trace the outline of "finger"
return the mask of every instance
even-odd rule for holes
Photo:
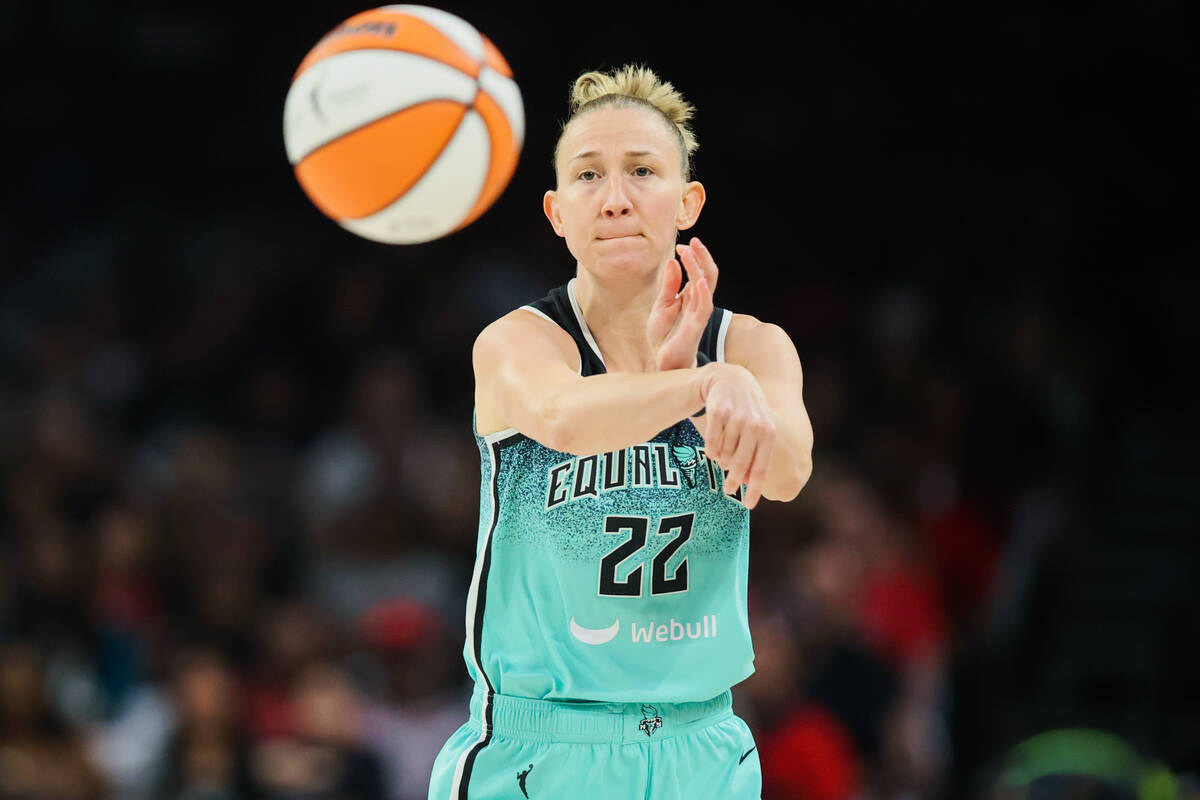
[[[747,487],[744,502],[747,508],[753,509],[761,497],[767,476],[770,459],[773,452],[774,438],[769,438],[765,440],[760,440],[756,447],[751,467],[746,481]]]
[[[753,436],[748,435],[748,431],[740,431],[738,437],[736,445],[728,449],[732,452],[726,474],[723,489],[725,494],[733,494],[744,483],[747,471],[752,461],[756,442]]]
[[[696,312],[701,320],[701,325],[706,325],[713,310],[713,294],[710,284],[705,276],[702,273],[696,281],[696,289],[697,301]]]
[[[648,340],[653,347],[658,347],[677,323],[682,304],[677,294],[681,277],[680,265],[671,257],[664,262],[658,293],[651,310],[646,329]]]
[[[684,267],[686,268],[689,285],[698,284],[702,277],[707,279],[708,277],[699,260],[695,251],[688,245],[677,245],[677,250]],[[711,281],[707,281],[707,285],[711,296]]]
[[[682,315],[679,319],[671,336],[698,344],[701,335],[710,318],[712,311],[711,299],[706,290],[706,283],[702,276],[698,283],[690,285],[684,291],[685,302]]]
[[[699,308],[700,300],[700,292],[694,290],[690,282],[687,288],[686,286],[683,291],[685,317],[693,317]]]
[[[723,442],[726,433],[724,424],[717,412],[709,409],[707,413],[707,426],[705,440],[706,456],[721,465],[724,470],[722,455]]]
[[[690,243],[691,248],[695,254],[698,262],[704,272],[711,289],[715,293],[719,271],[714,259],[706,246],[698,237],[693,237]]]
[[[689,281],[695,281],[701,272],[700,266],[698,262],[695,254],[690,245],[680,244],[676,244],[676,251],[678,256],[686,270],[687,276]]]
[[[688,286],[684,288],[683,292],[686,299],[685,310],[692,313],[698,312],[703,302],[704,289],[706,286],[702,279],[697,282],[689,282]]]
[[[674,258],[667,258],[664,264],[663,275],[658,298],[658,302],[668,304],[678,295],[682,277],[682,273],[679,262]]]
[[[748,442],[746,449],[748,453],[748,460],[741,476],[735,479],[735,484],[729,493],[736,493],[741,486],[746,485],[746,489],[741,498],[741,502],[748,508],[754,507],[749,503],[749,496],[751,480],[750,476],[754,468],[761,442],[748,432],[742,436],[743,442]]]

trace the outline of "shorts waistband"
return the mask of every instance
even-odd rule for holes
[[[597,743],[644,742],[670,738],[720,722],[732,716],[732,696],[729,690],[707,701],[679,703],[577,702],[545,700],[494,694],[489,697],[486,690],[476,685],[470,704],[471,719],[481,726],[488,722],[494,733],[505,738],[528,741]]]

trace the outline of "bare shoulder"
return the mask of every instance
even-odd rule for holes
[[[529,310],[516,309],[488,325],[477,337],[473,347],[472,357],[475,383],[476,430],[481,436],[509,428],[513,420],[506,420],[497,408],[502,405],[495,394],[500,386],[526,384],[524,376],[549,364],[557,364],[579,373],[580,357],[572,337],[551,320]]]
[[[783,366],[792,362],[799,366],[798,354],[790,337],[783,328],[775,324],[762,321],[751,315],[734,313],[726,336],[725,351],[726,361],[745,366],[753,371],[762,368],[769,368],[773,365]]]
[[[491,323],[482,330],[475,340],[473,351],[473,363],[477,377],[505,360],[509,354],[535,352],[547,355],[558,354],[576,370],[579,365],[579,356],[573,340],[569,334],[551,320],[525,308],[518,308]]]

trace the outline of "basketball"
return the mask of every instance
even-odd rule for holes
[[[384,6],[352,16],[321,39],[298,65],[283,108],[285,149],[300,185],[318,209],[351,232],[374,241],[403,245],[433,240],[465,227],[486,211],[500,195],[515,170],[524,135],[523,101],[507,62],[492,43],[467,22],[448,12],[419,5]]]

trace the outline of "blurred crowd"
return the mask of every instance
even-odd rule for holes
[[[362,5],[104,4],[49,0],[0,10],[9,127],[28,140],[10,163],[12,209],[0,221],[0,664],[0,799],[424,798],[433,755],[468,714],[462,616],[476,538],[480,461],[471,434],[471,342],[485,324],[568,279],[573,265],[537,212],[570,79],[582,69],[647,59],[698,104],[699,170],[710,196],[699,230],[723,270],[715,303],[780,324],[798,345],[816,442],[813,479],[792,504],[762,503],[752,517],[750,614],[758,671],[735,690],[735,710],[749,721],[762,753],[766,800],[1011,800],[1036,769],[1017,769],[1010,757],[1077,750],[1034,734],[1081,721],[1048,666],[1064,575],[1085,550],[1083,474],[1110,454],[1100,432],[1187,361],[1156,369],[1149,332],[1196,325],[1194,281],[1129,280],[1131,274],[1192,263],[1193,242],[1154,252],[1191,221],[1171,191],[1180,169],[1165,144],[1187,127],[1154,120],[1187,106],[1151,94],[1196,48],[1166,6],[1016,13],[850,3],[840,16],[800,7],[767,26],[763,14],[645,5],[646,28],[688,35],[647,39],[620,14],[590,15],[588,33],[560,46],[574,13],[563,3],[532,18],[483,4],[454,6],[503,47],[527,98],[526,157],[500,203],[466,231],[420,248],[376,247],[339,230],[309,205],[285,164],[278,123],[290,72],[316,37]],[[1175,698],[1155,687],[1115,699],[1126,721],[1200,762],[1200,748],[1156,728]],[[1071,798],[1169,798],[1110,785],[1074,788]],[[754,42],[754,59],[707,58],[714,42]],[[1119,752],[1105,740],[1075,737],[1094,753]]]
[[[0,454],[4,488],[0,537],[0,798],[423,797],[433,756],[467,714],[462,615],[476,532],[480,464],[470,433],[470,340],[487,320],[549,288],[544,277],[493,254],[464,251],[462,291],[438,291],[436,272],[392,265],[393,252],[333,236],[330,253],[339,269],[289,269],[285,244],[253,234],[286,226],[268,213],[211,231],[213,261],[177,259],[167,272],[145,268],[143,237],[121,239],[117,255],[61,254],[104,264],[80,284],[46,269],[13,284],[3,311],[7,341]],[[1049,527],[1064,525],[1062,478],[1087,410],[1068,336],[1035,300],[1019,296],[996,313],[985,336],[947,350],[932,342],[940,311],[916,286],[900,286],[866,297],[802,286],[787,287],[760,315],[791,329],[806,367],[806,398],[817,435],[814,478],[795,503],[767,503],[754,514],[750,601],[758,670],[734,695],[760,742],[768,798],[827,800],[944,797],[953,776],[957,741],[979,742],[971,719],[955,728],[950,681],[956,657],[1024,622],[1023,574]],[[983,371],[1007,387],[1001,400],[989,395],[958,349],[987,360]],[[1041,469],[1025,468],[1035,443]],[[1006,566],[1013,547],[1026,554]]]

